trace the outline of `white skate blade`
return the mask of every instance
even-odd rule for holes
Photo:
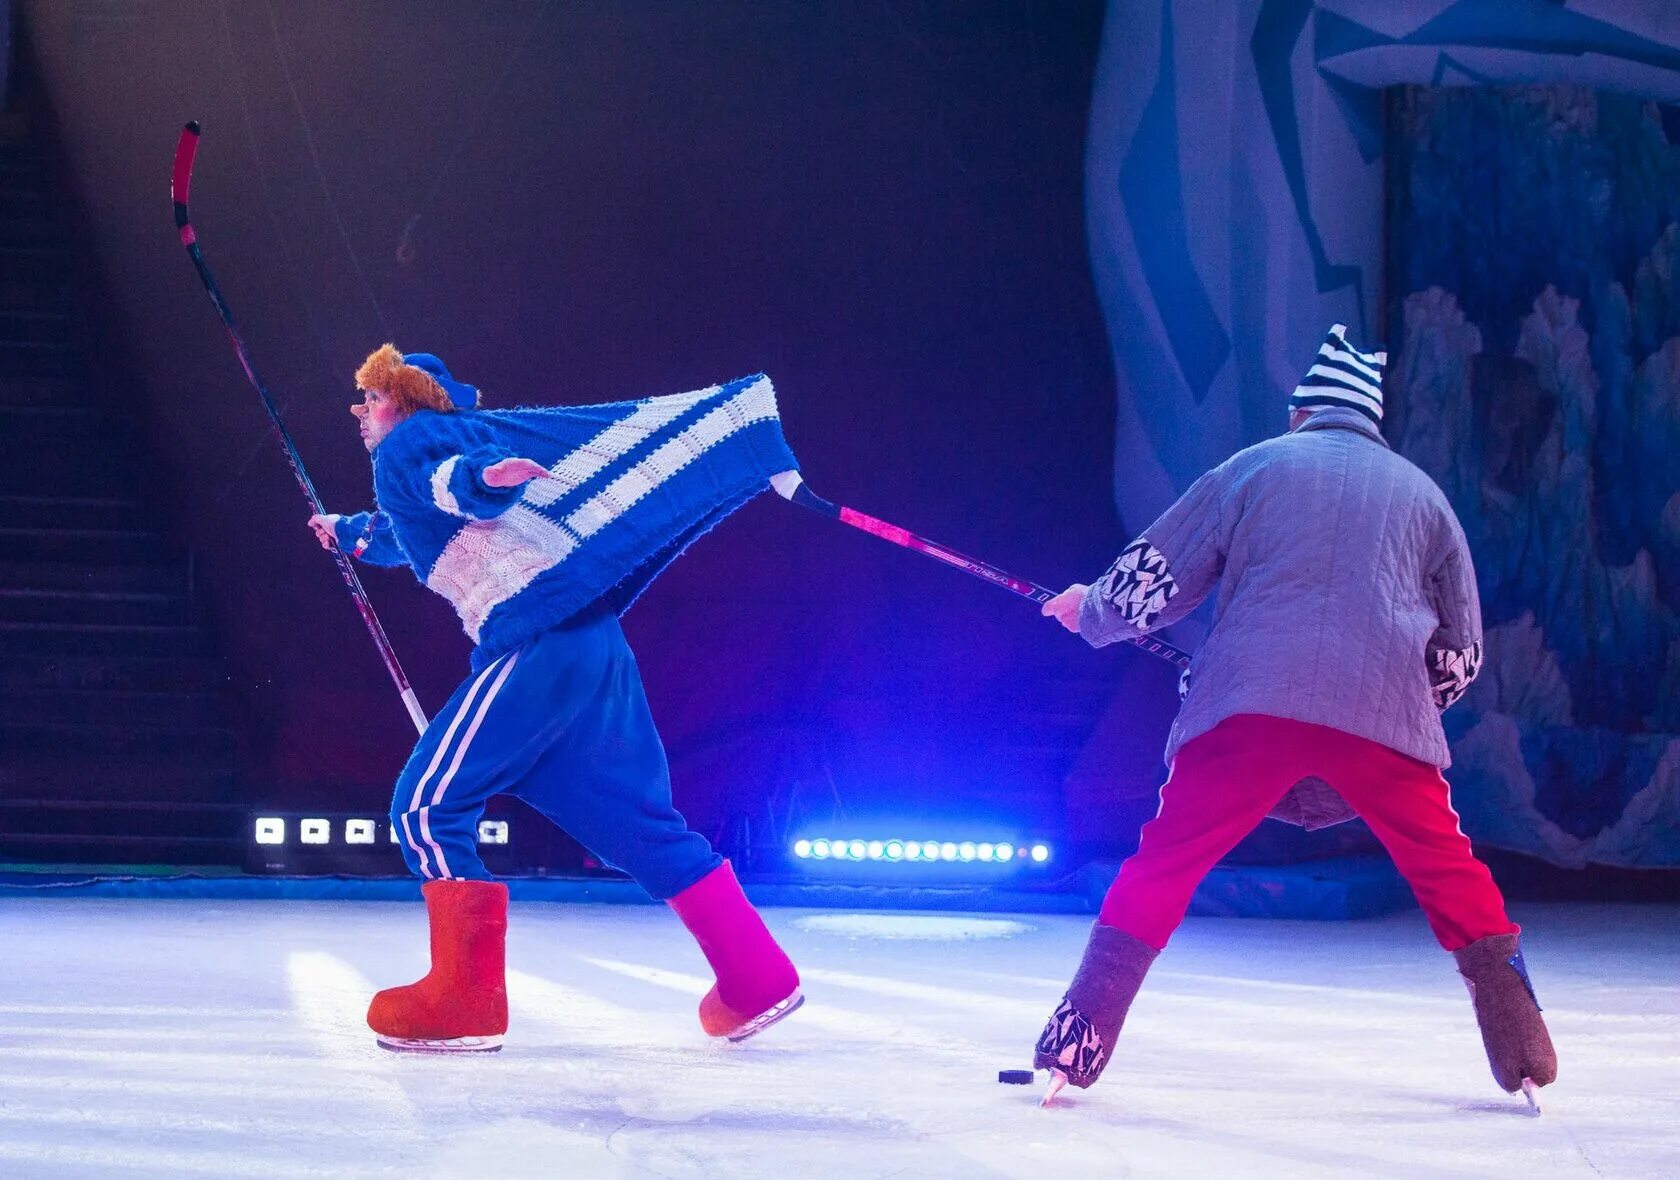
[[[759,1015],[741,1025],[725,1035],[729,1042],[738,1043],[751,1037],[784,1019],[802,1006],[804,999],[802,992],[796,990],[786,998]]]
[[[1041,1108],[1048,1108],[1060,1092],[1067,1084],[1067,1077],[1060,1069],[1052,1068],[1047,1089],[1040,1103]]]
[[[1525,1077],[1521,1084],[1521,1091],[1529,1106],[1533,1115],[1538,1116],[1543,1113],[1539,1097],[1540,1086],[1531,1078]]]
[[[466,1037],[442,1039],[416,1039],[392,1037],[377,1033],[376,1038],[379,1047],[395,1052],[431,1053],[436,1054],[469,1053],[493,1053],[501,1050],[503,1038],[499,1036]]]

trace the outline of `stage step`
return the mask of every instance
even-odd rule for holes
[[[102,563],[133,565],[150,564],[177,554],[177,547],[159,533],[134,529],[0,528],[0,550],[8,559],[21,562]]]
[[[207,727],[222,725],[227,721],[226,708],[219,692],[118,691],[95,689],[91,690],[47,690],[9,694],[7,713],[9,721],[19,724],[64,726]]]
[[[155,626],[185,625],[188,621],[189,601],[184,591],[41,588],[22,588],[0,585],[0,623],[22,623]]]
[[[87,497],[117,498],[129,493],[140,484],[145,466],[142,457],[131,450],[81,455],[73,445],[24,449],[0,445],[0,495],[13,496],[37,495],[48,489],[65,487],[67,479],[73,478],[75,488]]]
[[[91,405],[91,391],[85,377],[58,377],[12,374],[0,371],[0,406],[12,407],[29,406],[64,407]],[[0,257],[0,274],[4,274],[3,261]]]
[[[66,242],[66,234],[62,224],[55,219],[44,216],[8,215],[0,211],[0,245],[15,245],[29,247],[47,247],[60,246]],[[29,196],[15,192],[8,194],[0,194],[0,210],[9,202],[15,204]]]
[[[0,495],[0,528],[36,530],[146,531],[152,520],[144,505],[136,498],[118,496],[106,497],[36,495]]]
[[[11,281],[50,282],[61,282],[72,267],[68,249],[61,245],[28,245],[0,244],[0,272]]]
[[[104,655],[133,657],[190,656],[206,654],[209,644],[197,627],[173,625],[129,625],[22,622],[0,622],[0,655]]]
[[[231,768],[201,758],[151,756],[116,764],[108,757],[73,757],[65,753],[22,752],[0,756],[0,801],[28,798],[53,798],[82,802],[170,801],[179,803],[232,801],[237,797]]]
[[[240,860],[239,826],[222,813],[215,831],[185,821],[192,807],[225,807],[235,799],[236,733],[231,727],[227,672],[211,655],[210,637],[193,621],[192,563],[145,495],[148,471],[143,432],[128,404],[100,405],[103,388],[90,381],[90,334],[79,308],[99,304],[99,293],[78,290],[87,272],[67,233],[67,198],[53,190],[54,170],[24,126],[0,147],[0,696],[0,857],[53,862],[156,860],[232,864]]]
[[[177,563],[160,561],[144,564],[125,564],[86,562],[51,562],[6,560],[0,553],[0,591],[8,589],[31,592],[61,591],[66,593],[157,594],[184,596],[188,590],[184,570]]]
[[[35,692],[97,690],[119,693],[151,691],[193,693],[224,689],[229,680],[225,666],[213,656],[160,655],[123,655],[104,652],[77,655],[54,651],[43,654],[0,654],[0,696],[8,698]]]
[[[45,190],[13,186],[0,189],[0,224],[15,221],[33,221],[54,220],[56,216],[56,204]]]
[[[86,371],[83,350],[75,344],[60,340],[0,337],[0,372],[26,376],[47,376],[70,377],[85,375]]]
[[[237,864],[243,850],[248,816],[242,807],[214,801],[189,802],[179,799],[163,803],[136,804],[117,801],[63,800],[48,797],[0,801],[0,859],[50,863],[109,864]]]
[[[138,423],[130,417],[117,415],[89,404],[42,404],[31,405],[0,405],[0,444],[9,449],[46,445],[62,449],[67,444],[84,448],[95,444],[107,447],[132,448],[138,435]]]

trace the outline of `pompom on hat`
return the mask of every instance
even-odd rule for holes
[[[1314,410],[1334,407],[1353,408],[1380,425],[1383,415],[1383,377],[1387,359],[1386,351],[1362,353],[1347,342],[1345,325],[1336,324],[1329,330],[1310,368],[1289,399],[1290,410]]]
[[[476,387],[456,380],[442,361],[433,354],[421,353],[403,354],[392,344],[386,343],[369,355],[354,375],[359,389],[377,389],[392,399],[407,413],[417,409],[430,409],[440,412],[477,408],[480,393]]]

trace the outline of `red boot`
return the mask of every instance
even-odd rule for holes
[[[668,902],[700,946],[717,980],[699,1004],[699,1018],[706,1035],[740,1042],[786,1017],[803,1003],[798,973],[743,893],[730,863],[726,862]]]
[[[447,1052],[493,1052],[500,1049],[508,1024],[504,957],[508,893],[506,885],[485,880],[431,880],[422,887],[430,923],[431,970],[415,984],[379,991],[371,1002],[367,1019],[381,1047],[398,1051]]]

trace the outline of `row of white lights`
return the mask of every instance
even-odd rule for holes
[[[332,842],[332,821],[322,818],[303,818],[298,821],[298,840],[302,845],[326,845]],[[282,817],[256,817],[254,839],[258,845],[282,845],[286,842],[287,820]],[[371,845],[376,843],[377,821],[370,819],[346,819],[341,842],[351,845]],[[478,825],[477,831],[479,844],[507,845],[509,835],[508,822],[504,820],[482,820]],[[389,843],[398,843],[397,829],[393,824],[389,830]]]
[[[793,844],[794,855],[799,859],[864,861],[955,862],[1005,863],[1019,859],[1041,864],[1049,860],[1050,850],[1046,844],[1018,845],[1007,842],[974,842],[837,839],[800,839]]]

